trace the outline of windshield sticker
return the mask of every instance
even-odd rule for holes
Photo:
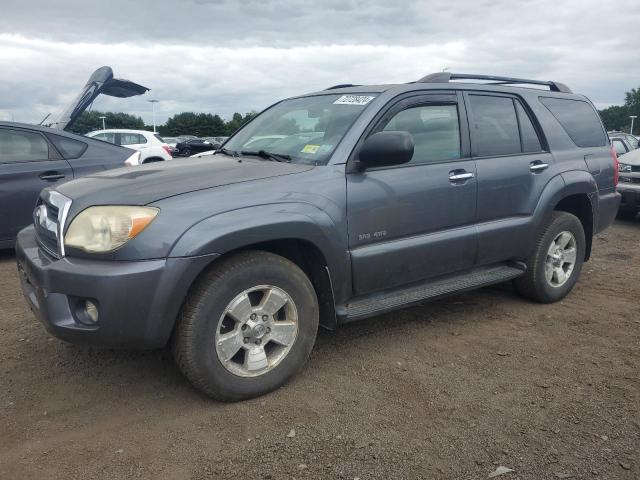
[[[303,153],[314,154],[317,152],[320,147],[319,145],[318,145],[309,144],[305,145],[301,151]]]
[[[324,144],[322,145],[321,145],[318,151],[318,153],[323,154],[328,152],[332,149],[333,145],[328,144]]]
[[[333,104],[340,105],[356,105],[360,106],[368,104],[371,100],[375,98],[375,96],[363,95],[343,95],[333,102]]]

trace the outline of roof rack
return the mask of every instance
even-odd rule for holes
[[[566,93],[572,93],[571,89],[563,83],[552,81],[546,81],[497,76],[469,74],[459,74],[447,72],[438,72],[426,76],[420,79],[417,83],[447,83],[453,80],[485,80],[495,82],[491,84],[499,85],[522,84],[539,85],[548,86],[551,91]]]
[[[342,88],[358,86],[360,85],[348,84],[337,84],[325,89],[326,90],[331,90],[335,89]]]

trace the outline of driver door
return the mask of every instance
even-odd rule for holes
[[[477,234],[475,224],[477,187],[475,162],[469,156],[469,138],[464,104],[458,95],[453,93],[414,96],[399,101],[384,112],[367,135],[384,130],[408,131],[413,137],[415,148],[412,160],[404,165],[373,168],[347,175],[347,199],[349,246],[351,253],[354,294],[360,295],[426,280],[431,278],[472,268],[475,262],[477,247]]]

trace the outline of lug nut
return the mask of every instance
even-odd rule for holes
[[[259,339],[258,338],[255,342],[256,345],[260,345],[261,344],[261,340]]]
[[[249,338],[248,337],[244,337],[243,341],[244,341],[245,344],[249,342]]]
[[[268,320],[268,316],[267,315],[263,315],[262,318],[262,320],[266,322]]]
[[[243,324],[241,328],[243,331],[247,329],[247,325],[245,324]]]
[[[271,332],[271,328],[269,327],[267,327],[267,331],[266,329],[267,333],[269,333]]]
[[[254,313],[250,315],[250,319],[253,320],[255,320],[257,317],[258,316]]]

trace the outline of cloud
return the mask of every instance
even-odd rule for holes
[[[636,25],[640,24],[640,7],[635,0],[620,0],[612,10],[592,0],[511,2],[499,0],[434,1],[336,0],[310,3],[302,0],[257,1],[195,0],[176,2],[111,0],[107,8],[78,1],[32,1],[28,9],[15,0],[4,0],[0,55],[0,117],[36,123],[47,113],[59,111],[76,93],[97,66],[111,65],[117,77],[129,78],[152,89],[146,96],[129,99],[99,98],[93,108],[131,112],[151,122],[150,98],[158,98],[158,122],[179,111],[208,111],[228,117],[235,111],[259,110],[281,98],[324,88],[335,83],[386,83],[410,81],[448,66],[451,71],[498,74],[563,81],[601,106],[622,102],[624,92],[639,85],[640,67],[634,55]]]

